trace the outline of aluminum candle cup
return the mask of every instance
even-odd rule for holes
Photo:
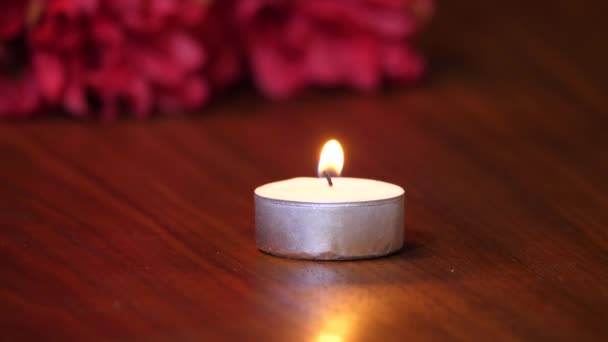
[[[268,184],[257,188],[254,193],[255,205],[256,238],[257,248],[265,253],[288,258],[323,260],[345,260],[380,257],[394,252],[402,248],[404,239],[404,190],[399,186],[375,180],[334,177],[332,188],[324,178],[297,178]]]

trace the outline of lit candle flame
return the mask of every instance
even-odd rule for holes
[[[339,176],[342,170],[344,162],[344,155],[343,150],[339,142],[333,139],[327,142],[324,146],[321,153],[318,169],[319,176],[323,176],[325,172],[331,176]]]

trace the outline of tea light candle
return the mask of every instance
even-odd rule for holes
[[[256,242],[259,250],[277,256],[292,258],[324,260],[357,259],[379,257],[392,253],[402,248],[404,237],[403,221],[404,213],[404,190],[399,186],[375,180],[339,177],[343,164],[343,153],[338,141],[330,140],[323,149],[318,171],[323,178],[310,178],[300,177],[268,184],[257,188],[254,193],[256,217]]]

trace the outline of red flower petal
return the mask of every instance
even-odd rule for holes
[[[37,53],[33,58],[33,64],[37,81],[42,94],[48,101],[53,102],[59,100],[63,90],[65,82],[64,68],[61,62],[57,56],[46,53]]]

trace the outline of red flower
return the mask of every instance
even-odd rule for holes
[[[32,8],[30,2],[22,0],[5,0],[0,3],[0,117],[25,116],[32,113],[40,107],[40,98],[36,80],[34,76],[24,36],[25,25],[28,11]]]
[[[197,108],[208,100],[213,86],[205,72],[214,52],[207,47],[205,37],[201,35],[211,12],[220,10],[201,1],[183,0],[170,1],[166,0],[49,0],[39,26],[32,33],[31,40],[38,79],[45,98],[49,102],[62,104],[70,113],[81,116],[96,113],[109,120],[124,112],[132,112],[139,117],[147,116],[154,109],[165,111],[179,111]],[[225,77],[237,77],[237,71]],[[230,46],[224,43],[224,49],[230,50]]]
[[[244,50],[248,55],[254,79],[263,92],[273,98],[284,98],[309,85],[335,86],[348,85],[363,91],[374,91],[387,79],[409,82],[418,79],[424,72],[424,61],[412,48],[412,40],[433,10],[432,0],[29,0],[4,0],[0,6],[0,116],[28,115],[43,107],[62,108],[77,116],[97,115],[110,119],[128,111],[141,118],[156,110],[177,112],[197,108],[207,102],[212,94],[233,83],[240,77]]]
[[[0,40],[8,40],[13,38],[20,33],[25,25],[29,1],[23,0],[2,0],[0,3]]]
[[[311,84],[330,86],[350,85],[357,89],[368,91],[377,89],[385,76],[394,80],[411,81],[420,78],[424,70],[424,61],[410,46],[410,41],[433,11],[431,0],[241,0],[236,7],[237,20],[245,38],[255,81],[265,94],[273,98],[284,98]]]
[[[17,117],[26,116],[36,111],[39,107],[41,103],[37,84],[29,64],[16,59],[20,59],[24,57],[15,57],[22,55],[19,51],[23,48],[4,42],[0,44],[0,118],[5,117]]]

